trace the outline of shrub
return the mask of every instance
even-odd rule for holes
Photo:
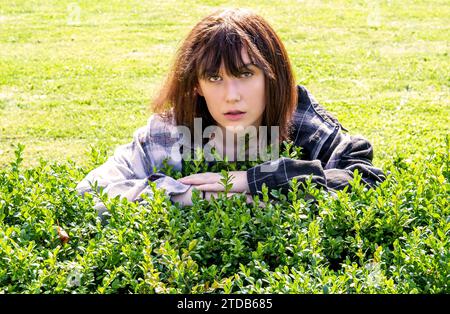
[[[447,147],[439,147],[424,157],[412,161],[395,155],[386,170],[387,180],[372,190],[364,187],[357,172],[349,190],[345,189],[334,194],[318,189],[310,182],[302,184],[293,180],[287,196],[278,191],[265,189],[262,198],[255,196],[253,204],[246,204],[243,196],[226,197],[222,194],[209,203],[194,192],[194,206],[182,208],[172,204],[166,195],[152,184],[154,197],[138,204],[117,198],[109,199],[100,194],[110,214],[108,224],[102,225],[95,210],[92,196],[79,197],[74,187],[93,167],[105,159],[95,150],[92,154],[92,164],[83,170],[71,161],[62,164],[43,161],[35,168],[25,169],[21,166],[23,145],[17,146],[15,159],[9,167],[0,171],[0,292],[5,293],[340,293],[449,293],[450,254],[448,237],[450,228],[449,197],[449,159]],[[244,170],[251,165],[240,165],[225,162],[215,164],[213,171]],[[204,170],[204,163],[191,164],[192,168],[185,167],[185,173],[170,173],[177,177]],[[284,154],[293,158],[301,155],[286,144]],[[61,238],[63,230],[68,234],[68,242]],[[262,199],[266,204],[265,209],[257,205]]]

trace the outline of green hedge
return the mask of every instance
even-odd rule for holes
[[[357,172],[351,188],[333,195],[318,189],[310,183],[303,185],[293,182],[289,195],[285,196],[275,190],[265,192],[262,199],[255,198],[254,204],[246,204],[243,196],[219,197],[211,202],[200,199],[198,193],[194,194],[194,206],[183,208],[173,205],[164,193],[154,188],[155,197],[139,204],[117,199],[107,199],[104,194],[100,194],[110,212],[109,222],[103,226],[93,207],[93,197],[79,198],[75,189],[77,183],[93,168],[104,161],[105,154],[93,149],[91,165],[83,170],[71,161],[61,164],[42,161],[33,169],[21,169],[23,145],[17,146],[15,159],[8,168],[0,170],[0,293],[337,293],[450,293],[450,266],[449,239],[450,221],[449,198],[449,141],[424,156],[412,161],[396,154],[385,170],[389,178],[375,189],[365,189]],[[216,171],[242,169],[226,163],[219,164]],[[70,239],[66,244],[58,233],[58,225],[67,232]],[[201,171],[201,165],[192,163],[191,172]],[[265,208],[258,206],[260,200],[266,204]],[[296,151],[283,153],[294,156]]]

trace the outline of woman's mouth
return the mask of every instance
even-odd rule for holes
[[[235,110],[231,111],[230,111],[224,114],[226,118],[233,121],[241,119],[245,114],[246,113],[241,111]]]

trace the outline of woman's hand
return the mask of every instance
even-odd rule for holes
[[[197,187],[193,185],[185,192],[186,193],[171,196],[171,201],[179,203],[183,206],[191,206],[193,205],[192,200],[192,190]],[[200,196],[207,200],[211,200],[212,197],[217,198],[218,196],[218,192],[211,192],[201,191]],[[253,201],[252,197],[250,194],[246,194],[246,203],[251,204]],[[235,194],[240,194],[242,193],[230,192],[226,194],[229,197]]]
[[[175,203],[180,203],[182,207],[183,206],[191,206],[193,205],[192,200],[192,192],[193,186],[192,186],[184,193],[171,196],[171,200]]]
[[[224,177],[218,173],[206,172],[208,173],[203,173],[195,174],[178,179],[182,183],[191,185],[190,189],[183,194],[174,196],[172,197],[172,201],[179,202],[184,206],[192,206],[192,189],[195,188],[201,191],[201,195],[204,199],[209,200],[214,196],[214,198],[218,198],[218,192],[224,192],[225,188],[220,180]],[[254,202],[249,188],[246,171],[232,171],[228,173],[231,177],[232,186],[227,195],[228,197],[237,194],[245,193],[246,197],[246,203],[250,204]],[[264,207],[267,205],[260,201],[259,206]]]
[[[201,191],[214,192],[218,192],[225,191],[225,188],[220,180],[224,178],[220,173],[207,172],[203,173],[195,174],[178,179],[181,183],[186,184],[194,185],[197,189]],[[232,188],[231,186],[230,192],[243,193],[250,193],[247,177],[246,171],[232,171],[228,173],[231,177]]]

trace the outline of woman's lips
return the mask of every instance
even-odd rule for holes
[[[245,112],[230,112],[232,113],[228,113],[224,114],[227,119],[233,121],[235,121],[241,119],[245,114]]]

